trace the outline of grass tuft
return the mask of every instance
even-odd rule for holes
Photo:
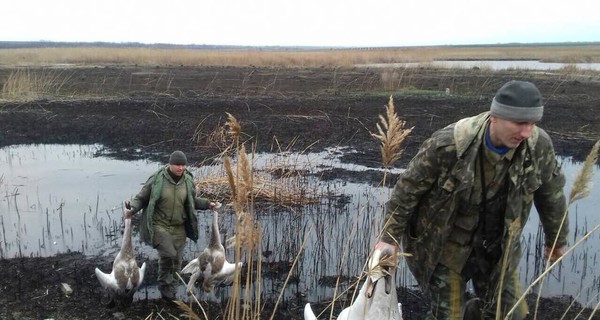
[[[50,96],[56,96],[60,94],[62,88],[69,83],[71,76],[63,74],[63,72],[53,71],[45,71],[35,72],[25,69],[21,69],[12,72],[4,83],[0,92],[0,98],[8,100],[25,101],[29,101]]]

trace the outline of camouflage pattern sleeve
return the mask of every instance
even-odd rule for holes
[[[131,204],[132,212],[135,213],[146,207],[148,204],[150,199],[152,187],[156,174],[149,177],[142,188],[135,197],[131,200]]]
[[[422,195],[429,191],[437,179],[440,171],[440,167],[438,163],[438,150],[439,146],[435,135],[424,142],[416,156],[409,163],[405,171],[401,173],[391,195],[390,199],[387,204],[385,219],[384,230],[382,236],[382,241],[392,244],[396,243],[400,245],[400,238],[405,229],[408,222],[416,210]]]
[[[545,236],[545,246],[551,246],[558,235],[557,244],[558,248],[567,244],[568,226],[567,207],[566,198],[564,193],[565,179],[561,166],[557,161],[555,155],[550,138],[542,131],[539,138],[536,152],[540,157],[539,165],[540,170],[541,184],[534,194],[534,203],[538,212],[540,220],[542,224]],[[564,216],[564,225],[560,227]],[[560,228],[560,236],[558,233]]]

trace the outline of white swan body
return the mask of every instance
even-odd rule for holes
[[[190,261],[181,271],[182,274],[191,274],[190,278],[187,285],[187,292],[192,293],[193,286],[198,279],[202,282],[202,290],[206,292],[211,292],[216,284],[231,284],[233,280],[235,269],[242,267],[242,263],[233,264],[227,261],[225,255],[225,249],[222,244],[218,227],[218,215],[217,211],[213,211],[213,221],[211,231],[211,235],[208,246],[201,253],[198,257]]]
[[[336,319],[339,320],[402,320],[402,316],[401,305],[398,301],[394,279],[394,275],[375,271],[368,276],[352,305],[342,310]],[[306,303],[304,310],[304,320],[317,320],[317,318],[312,310],[310,303]]]
[[[125,209],[124,214],[124,230],[121,248],[114,260],[111,274],[106,274],[96,267],[95,273],[101,285],[109,295],[111,299],[109,306],[116,305],[120,307],[126,307],[130,305],[133,300],[133,296],[143,282],[146,265],[144,261],[141,267],[138,267],[133,251],[132,238],[131,214],[129,210]]]

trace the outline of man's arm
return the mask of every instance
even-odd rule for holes
[[[542,224],[545,236],[545,254],[554,260],[561,256],[564,253],[569,230],[568,221],[568,214],[566,198],[564,193],[565,177],[559,164],[556,160],[553,148],[550,143],[550,152],[546,152],[540,162],[542,185],[534,192],[534,203],[538,212],[540,220]],[[555,250],[550,254],[550,250],[556,240]],[[546,137],[541,135],[540,139]]]
[[[410,218],[416,211],[422,196],[428,192],[437,181],[442,170],[446,170],[439,158],[445,147],[439,147],[434,136],[423,143],[422,147],[417,154],[410,162],[407,168],[399,177],[386,208],[385,223],[381,240],[387,243],[399,245],[399,240],[401,235],[404,231]]]

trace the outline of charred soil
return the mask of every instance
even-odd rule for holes
[[[357,150],[344,160],[376,168],[381,166],[378,142],[371,136],[390,96],[394,98],[397,113],[413,131],[405,142],[403,157],[394,165],[404,167],[420,145],[433,131],[464,117],[487,111],[492,97],[501,85],[511,79],[530,80],[537,84],[545,98],[545,116],[538,125],[551,134],[557,154],[582,160],[600,135],[600,77],[513,71],[454,70],[416,69],[392,87],[381,79],[383,70],[362,68],[342,69],[257,68],[98,66],[65,69],[73,83],[63,88],[74,94],[58,97],[43,97],[25,102],[0,101],[0,147],[18,144],[56,143],[61,144],[100,144],[104,146],[103,154],[122,159],[147,158],[162,161],[175,149],[183,150],[196,163],[209,161],[223,150],[219,130],[229,113],[240,121],[244,134],[257,150],[266,152],[287,149],[303,151],[319,151],[329,147],[348,146]],[[149,299],[137,301],[125,310],[114,310],[103,307],[103,294],[94,275],[94,267],[111,263],[104,258],[87,257],[75,252],[51,257],[18,257],[0,260],[0,319],[145,319],[152,315],[167,318],[171,315],[182,318],[180,309],[157,300]],[[399,292],[406,319],[417,319],[426,309],[426,302],[415,289],[402,288]],[[571,302],[569,297],[543,299],[537,319],[559,319]],[[302,319],[303,297],[281,303],[275,312],[275,319]],[[329,172],[331,178],[353,179],[376,183],[382,180],[378,172],[351,173],[342,171]],[[210,319],[221,319],[224,305],[203,304]],[[149,264],[146,280],[150,283],[156,279],[156,262]],[[582,308],[575,302],[565,319],[573,319]],[[73,293],[67,296],[61,292],[61,282],[73,287]],[[274,302],[267,302],[263,313],[266,319],[271,315]],[[11,69],[0,69],[0,81],[6,80]],[[313,307],[321,312],[325,304]]]

